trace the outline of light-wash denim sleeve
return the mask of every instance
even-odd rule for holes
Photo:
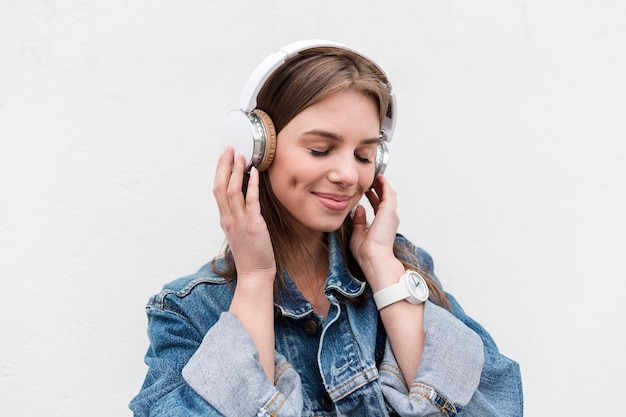
[[[385,398],[391,407],[402,416],[456,415],[457,407],[464,407],[470,401],[478,387],[484,362],[483,345],[481,337],[446,310],[426,301],[424,313],[425,344],[417,376],[408,391],[404,380],[388,342],[380,369],[380,381]]]
[[[186,382],[208,403],[226,417],[257,416],[266,416],[287,417],[300,416],[303,408],[302,388],[299,376],[283,356],[275,352],[275,380],[272,384],[267,378],[258,358],[258,353],[248,333],[236,317],[225,311],[214,326],[207,332],[200,346],[183,369],[182,374]]]

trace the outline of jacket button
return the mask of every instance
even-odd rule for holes
[[[304,330],[306,334],[311,336],[316,334],[318,329],[318,325],[316,321],[312,319],[310,319],[305,321],[304,326]]]
[[[322,397],[321,402],[325,410],[330,411],[333,409],[333,403],[328,393],[325,393]]]

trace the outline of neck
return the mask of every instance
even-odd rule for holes
[[[320,235],[317,239],[300,240],[300,245],[292,250],[288,257],[288,262],[286,268],[294,282],[303,281],[325,281],[328,270],[328,258],[329,256],[327,243],[324,235]]]
[[[329,257],[328,248],[325,235],[320,234],[318,239],[314,239],[302,240],[299,248],[295,248],[289,257],[290,262],[286,266],[287,271],[294,283],[307,300],[312,304],[316,313],[325,316],[329,306],[329,302],[326,297],[324,290],[329,266]]]

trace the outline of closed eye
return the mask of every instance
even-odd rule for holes
[[[315,157],[323,157],[329,155],[332,149],[331,148],[324,150],[311,149],[313,148],[309,149],[310,154]],[[356,152],[354,155],[358,162],[366,164],[372,163],[371,162],[370,158],[366,156],[360,155]]]
[[[320,157],[327,156],[330,152],[331,149],[330,148],[325,150],[309,149],[310,154],[316,157]]]
[[[355,153],[355,157],[359,162],[367,164],[371,163],[371,162],[370,158],[364,156],[358,155],[360,154]]]

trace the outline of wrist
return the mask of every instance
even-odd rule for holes
[[[272,287],[276,276],[276,266],[266,268],[241,268],[237,267],[237,275],[236,279],[237,285],[248,285],[253,286],[269,284]]]
[[[404,266],[398,259],[394,258],[388,261],[384,261],[376,262],[374,267],[368,268],[368,272],[363,271],[371,288],[374,293],[391,285],[398,283],[401,276],[405,271]]]
[[[271,300],[273,304],[274,286],[274,282],[275,276],[266,274],[262,275],[256,275],[247,276],[240,274],[237,278],[234,291],[234,299],[241,300],[245,300],[244,303],[248,303],[254,305],[265,300]]]
[[[240,320],[247,323],[264,316],[264,314],[273,311],[274,301],[274,293],[273,284],[268,284],[266,281],[254,280],[238,281],[236,285],[231,303],[228,310],[235,315]]]

